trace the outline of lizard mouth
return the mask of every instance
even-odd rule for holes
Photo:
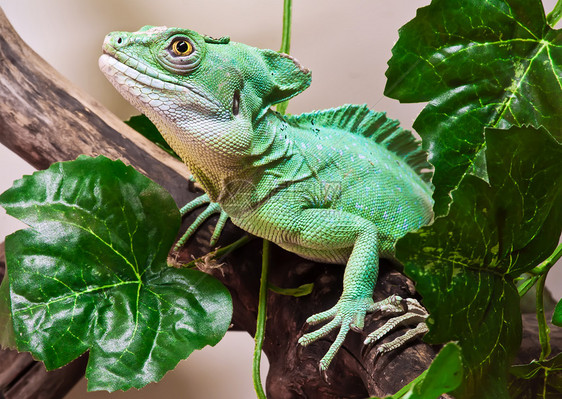
[[[142,88],[148,87],[153,89],[157,92],[169,91],[183,93],[191,93],[204,100],[211,108],[221,109],[223,105],[205,95],[195,87],[184,82],[179,81],[173,77],[160,72],[137,59],[136,59],[113,48],[108,48],[104,45],[102,56],[99,59],[99,66],[102,71],[114,86],[125,86],[129,89],[127,91],[134,96],[139,96],[142,92]]]

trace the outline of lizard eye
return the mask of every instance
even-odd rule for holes
[[[193,47],[191,43],[184,39],[180,38],[172,42],[171,47],[172,52],[177,56],[186,56],[192,53],[193,51]]]
[[[184,75],[194,70],[200,63],[205,51],[204,44],[200,43],[197,37],[193,38],[181,32],[168,39],[162,47],[159,47],[159,52],[157,58],[162,66],[171,72]]]

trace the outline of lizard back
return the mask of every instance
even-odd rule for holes
[[[385,114],[371,111],[364,105],[347,105],[338,108],[284,117],[291,127],[294,150],[300,155],[310,171],[310,178],[294,182],[292,189],[308,202],[305,206],[337,209],[359,215],[374,222],[380,229],[383,251],[391,252],[395,241],[406,233],[430,222],[432,218],[432,168],[427,160],[427,156],[412,133],[399,127],[398,121],[387,118]]]

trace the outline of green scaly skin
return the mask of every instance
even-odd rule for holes
[[[99,67],[121,94],[154,122],[170,145],[185,162],[212,202],[217,203],[236,225],[303,257],[317,261],[346,264],[342,296],[333,308],[308,318],[310,324],[330,320],[325,326],[300,338],[299,343],[306,345],[339,328],[337,338],[319,364],[322,371],[327,368],[349,330],[363,328],[365,313],[387,306],[389,302],[374,304],[372,296],[377,276],[379,257],[391,257],[396,240],[407,232],[430,222],[432,218],[431,186],[422,178],[425,159],[411,136],[382,114],[375,113],[362,106],[349,106],[297,116],[282,116],[270,109],[271,105],[284,101],[300,93],[310,85],[311,73],[290,56],[231,42],[228,38],[214,39],[183,29],[146,26],[136,33],[114,32],[106,37]]]

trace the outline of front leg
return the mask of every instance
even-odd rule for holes
[[[345,212],[329,209],[309,209],[303,211],[298,223],[298,233],[297,237],[301,255],[307,256],[307,249],[311,254],[324,250],[347,252],[352,248],[344,274],[343,293],[335,306],[328,310],[310,317],[306,322],[313,324],[331,320],[321,328],[305,335],[299,339],[299,344],[306,345],[323,337],[339,327],[339,333],[326,354],[321,360],[319,366],[321,370],[326,370],[345,338],[350,329],[359,330],[363,328],[366,313],[373,310],[374,304],[372,296],[378,272],[379,250],[379,239],[377,229],[374,223],[358,216]]]

